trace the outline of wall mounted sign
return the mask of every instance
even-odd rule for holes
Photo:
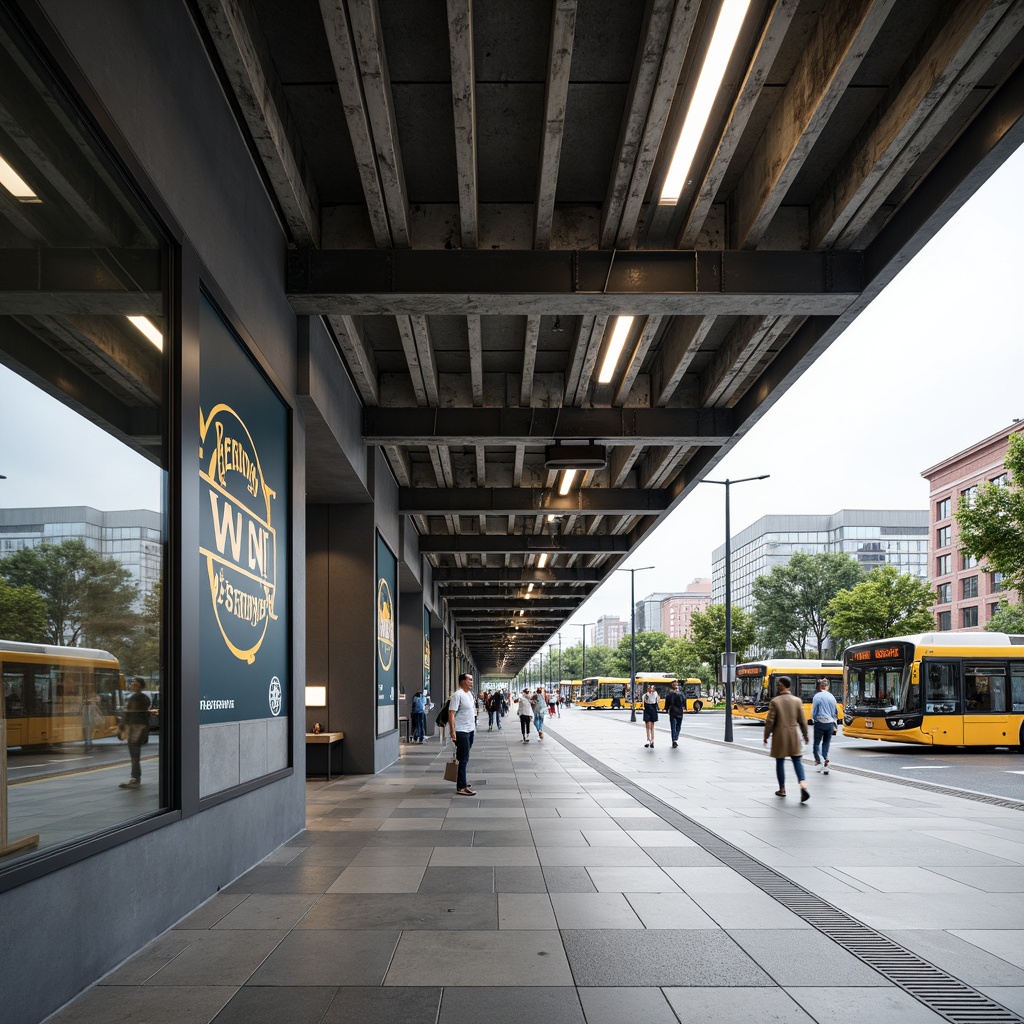
[[[397,579],[397,561],[378,531],[376,545],[376,582],[375,605],[376,639],[376,684],[377,730],[378,735],[397,729],[397,623],[394,599]]]
[[[200,719],[201,723],[238,721],[287,715],[291,706],[288,580],[290,464],[289,411],[206,296],[201,299],[200,335],[201,347],[199,432],[200,524],[199,550],[201,583],[200,628]]]

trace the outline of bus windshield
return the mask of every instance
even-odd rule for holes
[[[909,695],[909,665],[897,663],[865,666],[849,666],[848,687],[846,695],[846,707],[854,711],[865,710],[888,712],[904,709]]]

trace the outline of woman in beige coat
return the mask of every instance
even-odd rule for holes
[[[779,693],[770,703],[764,727],[764,745],[771,738],[771,756],[776,759],[776,770],[779,787],[776,796],[785,797],[785,760],[788,756],[792,759],[801,790],[801,802],[809,799],[802,762],[802,744],[808,743],[808,729],[804,719],[803,702],[789,691],[791,684],[788,677],[782,676],[776,678]]]

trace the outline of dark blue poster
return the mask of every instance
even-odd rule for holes
[[[289,411],[206,296],[201,298],[200,433],[199,461],[200,499],[199,569],[201,578],[200,635],[200,723],[232,722],[289,715],[291,696],[288,581],[290,462]]]
[[[397,729],[397,628],[394,598],[397,573],[397,560],[378,532],[376,547],[376,684],[377,730],[378,735]]]
[[[430,614],[428,609],[424,607],[423,614],[423,690],[425,695],[429,693],[430,686]]]

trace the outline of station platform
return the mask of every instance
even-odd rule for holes
[[[468,774],[477,796],[458,796],[441,775],[451,749],[435,741],[404,747],[401,761],[380,774],[307,784],[307,829],[49,1019],[64,1024],[126,1021],[177,1024],[385,1024],[595,1024],[757,1021],[790,1024],[926,1024],[943,1021],[1007,1022],[1024,1020],[1024,803],[894,781],[837,765],[824,777],[806,760],[811,799],[801,805],[791,764],[787,766],[788,798],[777,798],[774,761],[758,752],[686,734],[673,750],[663,715],[654,749],[644,749],[644,726],[622,714],[567,710],[525,744],[514,716],[490,733],[481,714]]]

